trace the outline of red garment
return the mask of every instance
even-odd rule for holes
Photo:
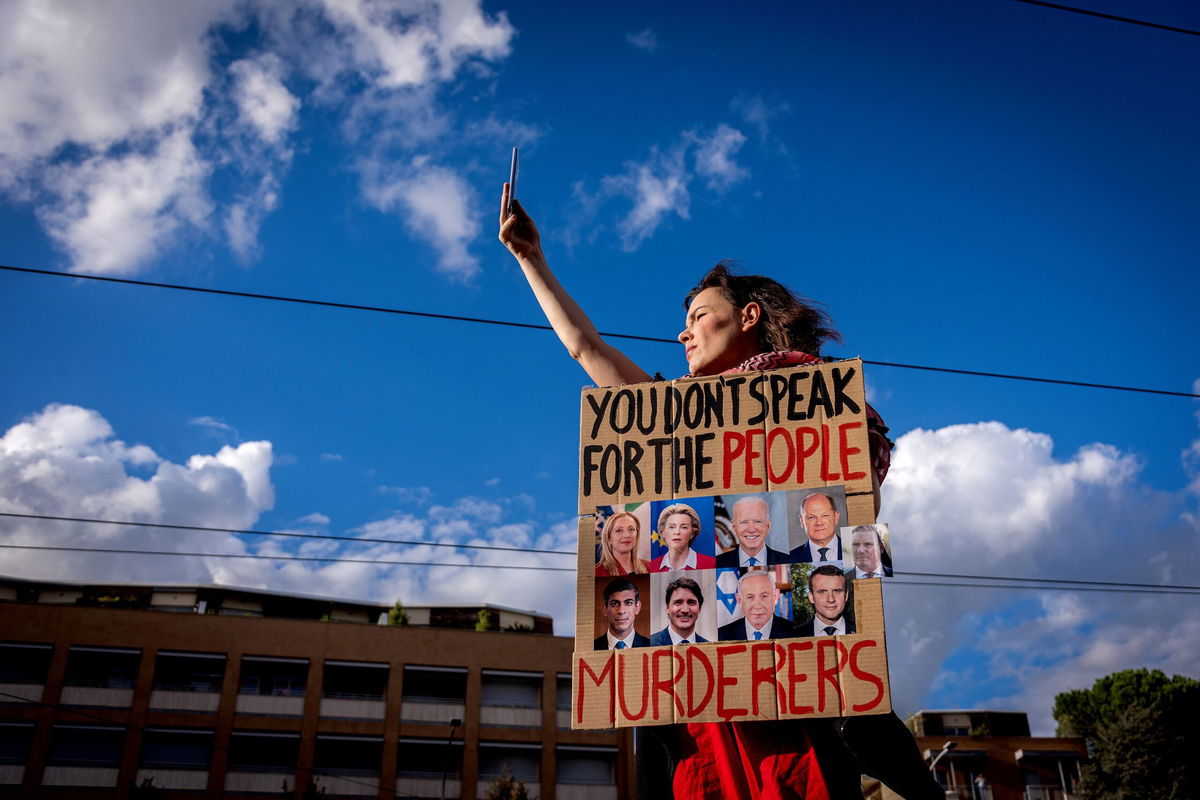
[[[688,723],[680,733],[680,753],[672,779],[673,796],[678,800],[829,800],[829,791],[807,733],[805,720],[782,720],[773,722]],[[868,433],[873,467],[880,482],[886,477],[890,463],[891,442],[886,435],[888,429],[881,416],[867,404]],[[760,371],[807,364],[822,363],[823,359],[798,351],[777,351],[757,355],[725,373]]]
[[[672,779],[673,796],[678,800],[828,800],[829,796],[823,776],[803,724],[790,720],[778,722],[689,723],[681,734],[682,751]]]

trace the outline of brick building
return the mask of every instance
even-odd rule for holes
[[[0,798],[123,798],[147,793],[132,788],[150,781],[168,797],[229,797],[298,796],[312,779],[330,797],[443,797],[477,798],[505,768],[544,800],[612,800],[629,795],[633,776],[629,733],[570,731],[569,721],[571,639],[553,636],[551,619],[528,611],[476,605],[409,608],[409,625],[387,626],[387,606],[213,586],[103,586],[0,579]],[[482,618],[489,630],[474,630]]]
[[[934,764],[934,775],[946,791],[946,797],[958,800],[1071,800],[1080,762],[1088,755],[1082,738],[1031,737],[1027,714],[1021,712],[969,709],[957,710],[918,711],[907,720],[927,763]],[[871,797],[890,798],[896,796],[872,782],[869,787]]]

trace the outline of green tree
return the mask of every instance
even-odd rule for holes
[[[1200,681],[1177,675],[1169,678],[1160,670],[1124,670],[1097,680],[1091,689],[1067,691],[1056,696],[1053,714],[1057,722],[1059,735],[1083,737],[1087,742],[1092,763],[1082,766],[1078,793],[1083,800],[1183,800],[1195,797],[1200,789],[1200,774],[1195,755],[1200,749],[1200,734],[1195,722],[1200,712]]]
[[[535,795],[530,794],[524,782],[513,777],[506,764],[501,771],[501,775],[490,783],[485,796],[486,800],[538,800]]]
[[[409,624],[409,618],[400,599],[396,599],[394,606],[387,611],[387,622],[389,626],[403,626]]]

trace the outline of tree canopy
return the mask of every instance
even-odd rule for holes
[[[1092,762],[1084,766],[1078,792],[1084,800],[1111,798],[1118,800],[1181,800],[1198,796],[1200,777],[1195,754],[1200,751],[1200,736],[1195,720],[1200,712],[1200,681],[1179,675],[1168,678],[1162,671],[1142,669],[1120,671],[1096,680],[1092,688],[1063,692],[1056,697],[1053,714],[1058,724],[1058,735],[1085,737]]]

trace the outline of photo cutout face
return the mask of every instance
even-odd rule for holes
[[[787,498],[784,492],[724,495],[718,498],[727,515],[725,522],[728,530],[724,551],[728,554],[719,566],[741,566],[745,555],[754,559],[757,566],[786,562],[791,548],[787,528]]]
[[[594,635],[599,643],[610,632],[616,639],[630,639],[628,646],[643,646],[648,643],[649,629],[649,616],[646,603],[650,593],[649,575],[631,575],[622,577],[597,579],[595,583],[596,614],[594,620]],[[596,649],[608,649],[598,644]],[[637,641],[631,639],[631,635],[636,635]]]
[[[753,605],[753,619],[761,622],[775,615],[790,620],[792,616],[792,602],[791,565],[784,564],[764,569],[757,568],[751,569],[719,568],[716,572],[717,625],[719,633],[723,626],[743,620],[746,614],[746,609]],[[739,580],[747,573],[754,575],[767,576],[768,580],[752,580],[742,583],[740,589],[761,589],[757,593],[750,591],[743,592],[739,590]],[[736,639],[745,639],[744,630],[739,629]],[[771,603],[771,614],[767,614],[764,605]],[[739,598],[739,594],[748,595]]]
[[[595,514],[597,538],[596,553],[596,573],[598,577],[607,577],[637,573],[638,561],[648,564],[650,556],[649,518],[650,508],[648,503],[633,503],[597,507]]]
[[[688,639],[690,643],[716,640],[716,619],[715,574],[712,570],[690,571],[654,573],[651,577],[651,592],[654,604],[651,610],[651,626],[657,638],[655,644],[674,644],[676,640],[668,635],[668,629],[674,630],[678,637]]]
[[[649,515],[652,527],[651,546],[651,560],[657,560],[670,553],[681,560],[689,550],[711,558],[715,553],[713,497],[709,496],[666,501],[652,501],[649,505]]]
[[[839,562],[848,559],[847,543],[838,539],[839,528],[846,519],[846,502],[844,486],[833,486],[812,490],[801,490],[789,493],[789,532],[793,548],[793,560],[811,563]]]
[[[855,577],[871,574],[875,577],[889,577],[892,573],[892,564],[890,542],[890,533],[886,523],[844,528],[843,538],[848,544]]]

